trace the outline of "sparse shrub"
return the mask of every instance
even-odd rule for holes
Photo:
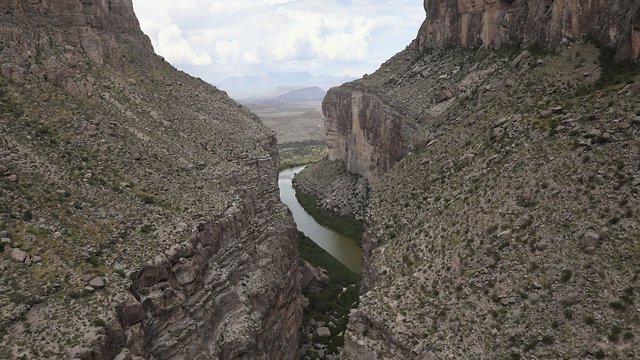
[[[22,304],[27,302],[28,298],[28,297],[20,293],[16,292],[12,292],[7,295],[9,299],[9,301],[13,302],[15,304]]]
[[[33,215],[31,210],[29,209],[28,209],[23,212],[21,217],[23,221],[30,221],[33,219]]]
[[[564,315],[567,320],[572,320],[573,318],[573,311],[570,309],[565,309],[564,311]]]
[[[563,269],[560,279],[560,281],[564,283],[568,282],[572,277],[573,274],[571,270],[567,269],[565,269],[564,271]]]
[[[615,326],[613,326],[611,330],[609,336],[608,334],[608,339],[613,342],[618,342],[620,338],[620,335],[622,331],[619,327]]]
[[[83,294],[82,292],[78,291],[71,291],[67,296],[68,299],[79,299],[89,294]]]
[[[141,226],[140,231],[141,232],[145,234],[147,234],[153,232],[155,229],[153,225],[149,224],[145,224]]]
[[[595,323],[595,319],[591,316],[589,316],[584,319],[585,324],[590,325],[588,326],[593,326]]]
[[[107,325],[106,324],[104,320],[97,318],[93,320],[92,319],[92,324],[97,327],[101,327],[106,328]]]
[[[99,267],[101,264],[100,259],[95,256],[91,255],[87,261],[87,263],[91,264],[94,267]]]
[[[143,203],[146,204],[156,204],[158,203],[158,199],[154,196],[150,194],[146,193],[140,193],[139,196]]]
[[[22,109],[20,109],[17,105],[10,97],[8,93],[6,88],[6,84],[0,79],[0,113],[10,114],[17,118],[21,117],[23,113]]]
[[[49,229],[31,225],[27,225],[26,228],[26,232],[33,235],[40,236],[48,235],[49,233]]]
[[[609,305],[610,308],[617,311],[621,311],[625,310],[625,305],[621,303],[616,301],[617,302],[611,302]]]

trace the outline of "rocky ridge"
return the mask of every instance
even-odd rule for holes
[[[344,161],[348,169],[373,180],[364,246],[364,261],[359,308],[351,314],[342,357],[348,359],[409,359],[476,358],[480,359],[593,358],[631,359],[638,357],[638,299],[640,228],[637,209],[640,117],[640,78],[637,66],[615,66],[625,48],[614,46],[614,52],[585,40],[567,40],[546,48],[532,47],[527,50],[514,47],[468,49],[448,47],[460,42],[424,44],[424,26],[417,42],[387,62],[374,74],[330,91],[325,102],[331,159]],[[440,31],[456,31],[458,23],[429,13],[427,22],[440,20]],[[613,14],[629,2],[620,1],[602,11]],[[441,1],[439,5],[454,12],[453,2]],[[490,2],[502,6],[518,5],[522,2]],[[609,16],[603,16],[601,29],[607,29]]]
[[[275,137],[254,115],[208,84],[178,71],[153,53],[149,39],[140,31],[130,0],[96,1],[52,1],[28,2],[13,0],[0,3],[0,228],[3,232],[0,259],[0,357],[8,359],[124,359],[295,358],[302,315],[294,227],[290,214],[278,200]]]

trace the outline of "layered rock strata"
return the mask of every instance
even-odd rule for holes
[[[330,90],[323,101],[323,109],[329,149],[329,159],[333,161],[339,160],[344,162],[348,171],[359,174],[364,177],[370,182],[380,176],[415,148],[420,147],[424,137],[419,128],[413,126],[414,122],[410,114],[406,113],[401,105],[388,100],[375,88],[363,89],[354,84],[347,84]]]
[[[472,48],[481,46],[497,48],[507,45],[527,45],[537,44],[554,48],[569,40],[575,40],[585,36],[595,38],[604,45],[616,49],[616,56],[619,61],[640,61],[640,2],[636,0],[597,1],[561,0],[532,1],[528,0],[424,0],[427,17],[420,30],[417,41],[418,48],[449,47],[463,46]]]
[[[4,1],[0,5],[0,229],[4,235],[0,257],[0,359],[293,359],[297,356],[299,329],[302,313],[294,226],[289,211],[278,201],[276,137],[251,113],[208,84],[181,73],[153,53],[149,39],[140,31],[130,0],[97,1],[45,0],[37,2]],[[23,261],[15,261],[14,248],[26,254]]]

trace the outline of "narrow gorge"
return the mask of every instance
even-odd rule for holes
[[[0,4],[0,359],[146,360],[271,359],[397,360],[410,359],[640,359],[640,0],[424,0],[425,19],[412,43],[373,73],[329,90],[322,104],[329,156],[316,164],[282,171],[276,136],[257,116],[209,83],[178,70],[155,53],[149,37],[142,32],[131,0],[3,0]],[[340,235],[322,225],[339,228]]]

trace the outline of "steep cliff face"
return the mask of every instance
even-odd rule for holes
[[[0,235],[0,358],[43,359],[255,359],[296,359],[301,311],[294,227],[290,214],[278,200],[275,137],[253,115],[213,87],[176,70],[153,53],[148,38],[140,31],[130,0],[94,1],[3,1],[0,5]]]
[[[556,1],[550,0],[540,1],[518,0],[425,0],[424,4],[428,16],[420,30],[417,44],[420,49],[430,47],[449,47],[460,46],[472,48],[482,46],[496,48],[506,45],[519,44],[531,45],[536,43],[550,47],[556,47],[568,40],[574,40],[586,35],[597,39],[603,44],[616,50],[616,56],[619,61],[640,61],[640,43],[638,39],[640,28],[640,2],[636,0],[597,1],[564,0]]]
[[[640,189],[638,139],[640,128],[640,70],[637,66],[619,67],[601,49],[584,40],[562,44],[551,29],[560,24],[529,22],[541,2],[488,2],[471,12],[471,2],[427,2],[428,18],[416,43],[387,62],[373,75],[330,91],[325,103],[332,158],[344,161],[350,169],[373,179],[363,251],[364,260],[359,308],[351,314],[343,355],[345,359],[515,359],[597,358],[630,359],[639,357],[637,294],[640,278],[640,221],[636,211]],[[605,5],[596,1],[576,3],[576,34],[585,32],[616,49],[618,60],[626,59],[622,33],[639,8],[624,0]],[[555,51],[525,51],[499,46],[535,37]],[[488,25],[509,16],[523,21],[495,29]],[[580,14],[595,14],[599,3],[601,13],[587,24]],[[566,2],[556,1],[549,7],[558,12]],[[492,47],[476,48],[475,36]],[[402,128],[413,129],[414,137],[402,135]],[[616,22],[611,14],[624,14]],[[360,102],[364,95],[376,100]]]
[[[386,101],[375,88],[360,89],[356,83],[331,89],[323,101],[323,110],[325,117],[325,125],[328,137],[329,155],[329,160],[340,160],[345,162],[347,170],[365,177],[368,181],[372,181],[383,174],[416,147],[420,141],[424,138],[408,114],[402,110],[402,105]]]

